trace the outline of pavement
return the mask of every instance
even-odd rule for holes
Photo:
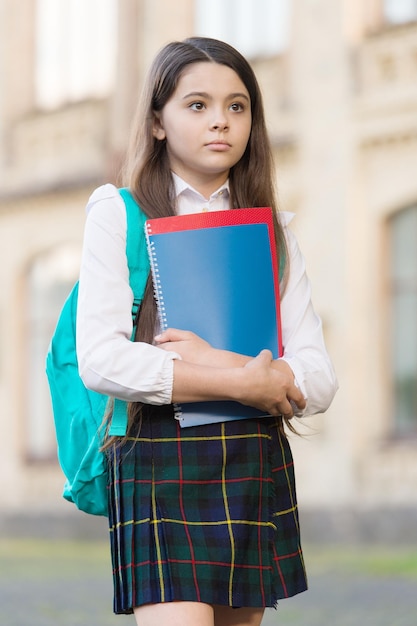
[[[0,626],[135,626],[134,616],[115,616],[112,612],[112,584],[107,543],[52,540],[21,540],[0,538]],[[332,549],[327,546],[306,546],[305,551],[310,590],[289,600],[280,601],[278,608],[266,610],[262,626],[417,626],[417,549],[395,548],[386,554],[385,548],[345,547]]]

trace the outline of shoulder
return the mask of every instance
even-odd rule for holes
[[[115,201],[122,200],[117,187],[114,184],[108,183],[100,186],[94,190],[90,196],[88,201],[86,210],[89,212],[93,206],[100,202],[109,201]]]
[[[120,210],[124,209],[124,202],[116,186],[109,183],[96,188],[90,196],[86,206],[86,212],[88,214],[97,208],[102,211],[111,210]]]
[[[300,253],[300,251],[297,239],[294,233],[290,228],[290,224],[295,217],[295,213],[290,212],[286,211],[280,211],[278,215],[279,220],[283,230],[290,258],[297,257]]]
[[[109,183],[96,188],[91,195],[86,206],[87,220],[91,222],[109,223],[114,225],[126,226],[126,215],[124,202],[116,186]]]
[[[278,216],[279,221],[281,225],[284,229],[286,229],[295,216],[295,213],[287,211],[279,211]]]

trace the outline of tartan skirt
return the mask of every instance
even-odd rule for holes
[[[146,407],[141,426],[130,432],[126,444],[109,450],[109,518],[114,587],[114,613],[132,613],[134,607],[145,604],[184,600],[236,607],[275,607],[278,600],[305,591],[307,584],[301,548],[292,454],[287,439],[281,434],[277,418],[260,418],[181,428],[170,407]]]

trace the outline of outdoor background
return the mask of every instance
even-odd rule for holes
[[[303,542],[311,591],[286,602],[265,616],[265,624],[340,626],[363,624],[413,626],[417,618],[417,0],[18,0],[0,0],[0,419],[0,624],[26,626],[133,623],[132,617],[113,617],[106,520],[86,517],[61,498],[63,478],[56,460],[56,443],[44,367],[45,353],[61,306],[78,274],[86,202],[94,189],[104,182],[117,182],[143,77],[156,51],[166,42],[196,34],[218,37],[234,45],[249,58],[261,83],[276,166],[281,209],[294,212],[293,227],[305,256],[316,309],[322,317],[327,344],[341,385],[330,411],[297,425],[304,437],[290,437],[295,459]]]

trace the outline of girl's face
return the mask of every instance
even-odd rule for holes
[[[231,167],[237,163],[245,152],[251,129],[251,106],[249,93],[236,72],[227,66],[210,62],[202,62],[189,65],[182,74],[176,89],[160,113],[155,113],[153,133],[158,140],[166,139],[168,156],[171,169],[206,197],[216,190],[227,179]]]

